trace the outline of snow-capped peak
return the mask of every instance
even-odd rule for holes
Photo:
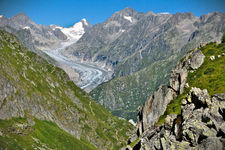
[[[124,18],[125,19],[131,22],[132,24],[133,20],[132,22],[132,17],[130,16],[123,16]]]
[[[5,16],[1,15],[0,14],[0,18],[3,18]]]
[[[82,19],[80,22],[76,23],[71,27],[67,28],[62,28],[61,30],[68,38],[70,40],[75,42],[81,38],[81,37],[90,26],[90,25],[87,21],[86,19]]]
[[[89,26],[89,24],[85,18],[84,18],[80,21],[84,23],[84,25]]]
[[[86,19],[83,19],[79,22],[74,24],[73,26],[66,28],[56,25],[52,24],[54,25],[50,25],[50,26],[53,30],[60,29],[67,37],[69,43],[74,43],[80,39],[83,34],[84,34],[86,30],[90,28],[91,26]]]

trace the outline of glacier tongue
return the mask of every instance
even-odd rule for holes
[[[87,19],[82,19],[81,21],[68,28],[64,28],[59,26],[54,25],[50,25],[53,30],[58,28],[59,29],[67,36],[67,41],[61,43],[59,48],[58,48],[54,50],[43,50],[43,53],[44,52],[54,59],[60,64],[59,67],[61,67],[70,76],[71,80],[75,75],[71,73],[71,69],[72,71],[80,75],[73,80],[79,87],[83,89],[87,92],[89,92],[103,82],[107,81],[107,80],[111,79],[113,72],[105,69],[104,68],[100,68],[91,63],[83,62],[82,63],[71,59],[63,55],[61,52],[64,49],[68,46],[78,41],[88,28],[90,28],[90,24],[85,20]]]

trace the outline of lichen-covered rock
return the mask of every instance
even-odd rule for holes
[[[138,114],[139,114],[138,118],[138,122],[137,126],[139,130],[139,135],[149,127],[153,126],[158,120],[159,117],[165,112],[167,104],[176,96],[176,92],[171,88],[165,85],[162,86],[161,85],[155,93],[154,91],[154,95],[150,96],[149,100],[145,102],[144,106],[137,111],[139,111]]]
[[[212,150],[223,150],[223,143],[225,140],[225,93],[221,94],[214,94],[211,99],[206,89],[202,90],[198,88],[192,88],[186,98],[186,103],[183,103],[181,113],[181,115],[170,115],[165,119],[165,123],[161,126],[157,127],[152,126],[145,130],[139,138],[140,143],[138,143],[142,146],[138,149],[164,149],[197,149],[201,150],[205,149]]]
[[[187,69],[185,67],[179,68],[180,67],[176,68],[171,71],[170,84],[171,87],[180,94],[183,93],[183,89],[184,89],[186,83],[186,79],[188,74]]]
[[[138,132],[137,130],[139,136],[140,135],[148,128],[154,126],[154,125],[158,120],[160,116],[164,113],[169,102],[177,96],[177,94],[182,94],[186,85],[188,85],[187,80],[188,70],[193,70],[197,69],[201,66],[204,61],[205,56],[203,54],[200,50],[196,49],[196,50],[190,52],[184,57],[183,61],[179,62],[175,68],[171,71],[171,76],[169,82],[169,86],[163,85],[162,85],[155,91],[153,95],[150,96],[149,100],[145,102],[143,106],[138,108],[137,126]],[[187,100],[183,100],[183,106],[187,103],[191,103],[192,99],[200,105],[202,104],[207,105],[207,103],[211,103],[209,101],[209,95],[206,95],[207,91],[201,91],[202,93],[197,89],[191,89],[193,94],[189,94],[189,96]],[[191,97],[199,97],[200,101],[196,101],[196,99]]]
[[[194,88],[196,87],[192,88],[190,91],[190,94],[189,94],[191,97],[192,102],[194,103],[196,107],[207,107],[204,105],[210,104],[210,98],[208,93],[206,89],[202,90],[198,88]]]
[[[173,69],[172,69],[170,77],[170,84],[169,84],[178,94],[182,94],[185,87],[185,86],[189,87],[189,85],[185,82],[187,82],[188,70],[190,69],[195,70],[197,69],[203,64],[205,56],[204,55],[201,51],[201,50],[196,49],[196,50],[190,52],[184,57],[183,61],[179,62],[175,68]]]
[[[192,56],[190,60],[190,67],[193,69],[197,69],[203,64],[205,56],[204,55],[201,50],[197,50],[193,52],[192,55]]]

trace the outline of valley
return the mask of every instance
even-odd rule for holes
[[[76,80],[76,85],[83,89],[87,92],[89,92],[103,82],[107,81],[110,79],[111,79],[113,72],[105,69],[101,68],[98,67],[93,64],[88,63],[84,62],[83,63],[72,60],[71,60],[62,54],[61,53],[62,48],[60,48],[56,50],[43,50],[43,52],[44,52],[57,61],[60,65],[64,65],[71,68],[80,75],[78,77]],[[63,66],[62,68],[64,68]]]
[[[101,9],[94,7],[89,10],[85,2],[85,8],[76,12],[75,6],[79,6],[77,2],[71,4],[67,2],[65,6],[60,4],[54,15],[48,16],[50,12],[41,15],[48,19],[42,23],[38,19],[42,9],[38,9],[39,14],[32,15],[27,8],[13,16],[0,12],[0,63],[0,149],[21,149],[50,150],[54,149],[65,150],[143,150],[188,149],[225,150],[225,19],[225,12],[216,9],[198,14],[194,11],[177,9],[173,12],[165,10],[157,11],[151,8],[145,10],[128,7],[121,10],[122,6],[114,9],[101,20],[94,20],[103,16],[93,13]],[[94,16],[87,15],[92,11]],[[69,9],[68,4],[74,7]],[[65,13],[65,9],[71,12]]]

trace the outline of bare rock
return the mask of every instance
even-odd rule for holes
[[[146,130],[148,128],[154,125],[158,120],[160,116],[164,113],[169,102],[176,96],[176,92],[172,89],[165,85],[161,86],[160,86],[158,90],[155,93],[154,91],[154,95],[151,95],[148,101],[146,101],[143,107],[139,109],[138,124],[138,128],[142,128],[142,132]]]
[[[190,67],[195,70],[196,69],[197,69],[203,64],[205,56],[204,55],[201,51],[202,50],[198,50],[194,51],[190,60]]]
[[[194,103],[197,108],[203,107],[207,107],[205,106],[210,103],[210,98],[208,93],[206,89],[202,90],[198,88],[194,88],[196,87],[192,88],[190,91],[190,94],[189,94],[191,97],[192,102]]]
[[[165,124],[169,126],[168,127],[172,128],[173,126],[174,121],[177,117],[177,115],[175,114],[171,114],[173,115],[168,115],[165,120]]]
[[[219,138],[214,137],[210,137],[206,139],[202,141],[202,142],[198,147],[199,150],[223,150],[223,145]]]
[[[210,60],[212,61],[215,60],[215,56],[210,56]]]

